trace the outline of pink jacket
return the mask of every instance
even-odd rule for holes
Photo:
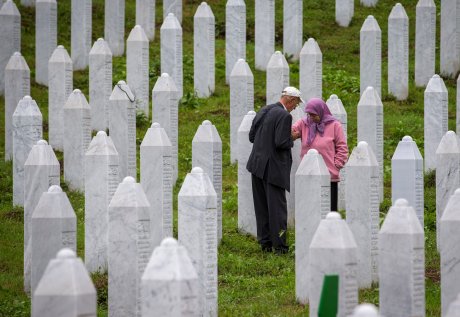
[[[306,125],[302,119],[300,119],[292,125],[292,129],[298,132],[301,132],[301,152],[300,157],[302,158],[312,148],[317,150],[322,156],[331,176],[331,181],[336,182],[340,181],[339,173],[340,169],[344,166],[348,158],[348,147],[341,123],[339,121],[335,121],[325,126],[323,137],[318,132],[310,147],[307,146],[308,132],[309,131]]]

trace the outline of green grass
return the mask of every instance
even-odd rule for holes
[[[193,96],[193,15],[201,0],[187,0],[184,6],[184,97],[181,103],[179,119],[179,176],[175,190],[174,206],[177,210],[177,194],[185,176],[191,167],[191,141],[198,126],[204,119],[209,119],[217,126],[223,142],[223,239],[219,249],[219,314],[225,316],[295,316],[308,314],[308,308],[295,303],[295,291],[294,250],[284,257],[262,254],[253,238],[239,234],[237,230],[237,165],[230,165],[229,138],[229,90],[225,83],[225,0],[208,0],[216,17],[216,90],[211,99],[198,99]],[[355,0],[355,15],[349,28],[340,28],[335,23],[333,0],[304,0],[304,40],[311,36],[317,40],[323,53],[323,96],[325,100],[333,93],[340,97],[348,113],[348,138],[350,150],[356,145],[356,109],[359,99],[359,31],[365,18],[371,14],[376,17],[382,30],[382,88],[384,107],[385,199],[381,206],[381,221],[391,204],[391,157],[398,142],[404,135],[412,135],[423,154],[423,89],[414,87],[415,0],[407,0],[403,2],[410,19],[410,92],[408,101],[398,102],[387,94],[387,20],[389,12],[396,1],[380,0],[376,8],[363,8]],[[0,189],[3,193],[0,197],[0,316],[30,316],[30,299],[22,292],[23,248],[23,209],[12,207],[12,165],[0,159]],[[425,177],[426,281],[426,302],[427,316],[440,316],[439,257],[435,249],[435,194],[434,173]],[[31,78],[35,78],[34,68],[34,9],[19,6],[22,16],[22,51],[31,69]],[[150,90],[160,73],[159,30],[162,19],[162,1],[157,1],[156,36],[150,47]],[[58,1],[59,28],[58,43],[70,47],[70,0]],[[78,219],[78,255],[82,257],[84,248],[84,198],[80,193],[70,192],[65,185]],[[252,69],[254,64],[254,1],[247,1],[247,59]],[[93,0],[93,41],[103,36],[104,0]],[[97,288],[100,316],[107,316],[107,275],[94,275],[93,280]],[[32,82],[31,94],[40,106],[44,120],[44,137],[47,138],[47,89]],[[265,73],[253,70],[255,79],[255,109],[259,109],[265,102]],[[449,127],[455,130],[455,80],[445,80],[449,93]],[[282,49],[282,0],[276,0],[276,49]],[[79,88],[88,96],[88,70],[74,73],[74,88]],[[126,3],[126,38],[135,23],[135,0]],[[126,77],[125,57],[114,58],[114,83]],[[378,305],[378,285],[371,289],[360,291],[360,302],[371,302]],[[4,157],[4,100],[0,99],[0,157]],[[139,145],[150,122],[149,118],[143,118],[137,132]],[[290,83],[298,87],[298,63],[291,63]],[[438,23],[440,18],[440,1],[436,0]],[[290,245],[295,245],[291,229],[289,241]],[[439,38],[437,44],[437,56],[439,60]],[[174,223],[177,236],[177,216]],[[62,167],[62,153],[58,154]]]

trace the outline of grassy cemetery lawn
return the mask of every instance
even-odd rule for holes
[[[210,99],[197,99],[193,93],[193,15],[201,0],[185,0],[183,16],[184,44],[183,56],[184,70],[184,95],[179,108],[179,177],[174,191],[175,233],[177,238],[177,194],[186,175],[191,169],[191,142],[198,126],[206,118],[216,125],[222,139],[223,153],[223,238],[218,255],[219,314],[223,316],[298,316],[308,314],[308,308],[297,304],[295,298],[295,273],[294,262],[295,244],[293,230],[289,232],[290,253],[284,256],[261,253],[255,239],[237,233],[237,164],[230,164],[229,113],[229,88],[225,83],[225,0],[208,0],[216,18],[216,91]],[[356,109],[359,99],[359,32],[364,19],[369,15],[375,16],[382,30],[382,98],[384,105],[384,155],[385,197],[380,209],[381,223],[391,204],[391,158],[398,142],[405,134],[413,137],[423,155],[423,119],[424,89],[414,87],[415,7],[418,0],[407,0],[403,3],[410,20],[410,92],[407,101],[398,102],[387,94],[387,18],[396,1],[380,0],[376,8],[364,8],[355,0],[355,14],[349,28],[339,28],[335,22],[335,0],[304,0],[304,41],[311,37],[317,40],[323,54],[323,98],[327,99],[332,94],[338,94],[348,113],[348,139],[350,152],[357,143]],[[12,207],[12,163],[4,161],[4,98],[0,102],[0,265],[0,316],[30,316],[30,300],[23,292],[23,208]],[[435,238],[435,174],[425,175],[426,316],[440,316],[440,270]],[[265,104],[265,72],[254,71],[254,1],[250,0],[247,4],[247,60],[254,74],[256,111]],[[31,79],[35,78],[34,52],[35,38],[35,9],[20,6],[16,0],[22,16],[22,52],[31,70]],[[162,21],[162,1],[157,0],[155,40],[150,43],[150,91],[160,74],[160,28]],[[84,197],[82,193],[69,191],[61,178],[64,189],[68,194],[77,216],[78,256],[84,256]],[[58,43],[70,50],[70,0],[58,1]],[[44,123],[44,138],[48,138],[47,110],[48,90],[32,81],[31,93],[42,111]],[[93,41],[104,35],[104,0],[93,0]],[[93,275],[93,280],[98,292],[98,304],[100,316],[107,316],[107,275]],[[445,80],[449,93],[449,128],[455,131],[455,80]],[[282,51],[282,0],[276,0],[276,48]],[[88,99],[88,70],[74,72],[74,87],[82,90]],[[125,57],[114,58],[113,83],[126,78]],[[135,22],[135,0],[128,0],[126,4],[126,39]],[[143,116],[137,116],[137,145],[139,146],[152,120]],[[378,284],[371,289],[360,291],[359,301],[378,304]],[[290,85],[298,86],[298,62],[290,62]],[[439,39],[440,1],[436,0],[437,10],[437,60],[439,60]],[[62,153],[57,153],[62,169]],[[439,61],[435,69],[439,72]]]

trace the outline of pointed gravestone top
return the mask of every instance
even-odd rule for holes
[[[5,68],[7,70],[25,70],[30,71],[29,67],[23,56],[22,56],[20,52],[15,52],[11,57],[8,62]]]
[[[86,155],[105,155],[103,156],[112,155],[118,155],[118,153],[111,138],[107,135],[105,131],[99,131],[96,135],[92,140],[88,147],[87,152],[86,150]]]
[[[32,218],[75,218],[75,213],[65,192],[63,192],[60,186],[56,185],[52,185],[47,192],[43,194],[36,208],[33,213]]]
[[[381,31],[381,30],[377,21],[372,15],[369,15],[365,20],[361,28],[361,32],[370,32]]]
[[[416,144],[410,136],[404,136],[402,140],[398,144],[396,149],[393,155],[392,160],[422,160],[423,158]]]
[[[34,145],[30,152],[24,165],[60,165],[56,157],[54,152],[51,147],[46,140],[39,140],[36,145]]]
[[[364,141],[360,141],[357,146],[352,152],[347,163],[347,166],[378,166],[378,163],[374,153],[368,143]]]
[[[7,0],[0,9],[0,15],[9,15],[20,16],[20,13],[15,3],[11,0]]]
[[[150,208],[150,205],[140,184],[136,182],[134,178],[130,176],[126,176],[123,180],[119,185],[110,203],[109,208],[126,207],[133,207],[134,202],[138,208]],[[136,197],[132,198],[127,199],[127,197]]]
[[[339,213],[335,212],[329,212],[326,216],[326,218],[321,221],[313,237],[310,247],[310,249],[315,248],[329,248],[333,249],[337,248],[346,249],[352,248],[356,249],[357,247],[355,240],[352,233],[347,224],[341,217]]]
[[[416,6],[417,7],[435,7],[435,4],[433,0],[419,0]]]
[[[457,297],[457,299],[450,304],[448,309],[447,314],[445,317],[456,317],[460,316],[460,293]]]
[[[103,38],[98,38],[98,39],[94,44],[89,54],[92,55],[108,55],[112,56],[112,53],[108,44]]]
[[[245,60],[240,58],[235,64],[235,65],[233,68],[230,76],[233,77],[251,77],[254,75],[253,74],[249,66]]]
[[[83,93],[79,89],[75,89],[70,95],[67,100],[67,101],[64,106],[64,109],[90,109],[89,105]]]
[[[377,309],[374,305],[365,303],[360,305],[355,308],[352,316],[350,317],[379,317],[379,314]]]
[[[67,51],[63,45],[60,45],[56,47],[56,48],[53,52],[49,60],[50,63],[72,63],[71,57],[70,56]]]
[[[163,23],[161,27],[161,29],[181,29],[181,26],[178,20],[174,14],[169,12]]]
[[[214,15],[212,11],[210,6],[205,2],[202,2],[198,7],[196,12],[194,16],[196,18],[214,18]]]
[[[284,56],[281,51],[276,51],[271,57],[268,63],[267,68],[289,68],[288,64],[285,57]]]
[[[408,19],[408,17],[404,8],[401,3],[397,3],[393,8],[389,16],[389,19]]]
[[[442,78],[439,75],[435,74],[429,81],[426,88],[425,92],[442,92],[447,93],[447,89]]]
[[[437,148],[436,153],[437,154],[460,153],[460,149],[456,133],[453,131],[448,131],[442,138]]]
[[[460,201],[460,188],[458,188],[450,198],[442,215],[441,221],[460,221],[460,215],[459,211]]]
[[[376,90],[372,87],[367,87],[360,99],[358,106],[382,106],[383,108],[383,104]]]
[[[193,142],[209,142],[213,143],[215,142],[220,143],[222,142],[219,134],[215,126],[208,120],[204,120],[200,126],[199,126],[197,131],[192,141]]]
[[[393,206],[390,209],[380,230],[380,234],[423,234],[423,229],[417,217],[414,209],[408,204],[407,199],[397,199]]]
[[[41,117],[42,115],[36,102],[29,96],[24,96],[19,102],[13,115],[13,117],[19,116],[23,117],[28,116],[32,117],[37,116]]]
[[[211,181],[208,176],[208,175],[204,173],[203,169],[200,167],[194,167],[191,171],[191,173],[187,174],[179,193],[179,196],[217,196]]]
[[[131,31],[128,37],[127,41],[132,42],[130,41],[148,42],[148,39],[145,33],[143,28],[139,25],[135,25],[135,26]]]
[[[327,103],[328,107],[332,113],[337,115],[346,114],[346,111],[341,100],[339,99],[337,95],[333,94],[332,94],[326,103]]]
[[[310,149],[302,160],[297,170],[296,174],[307,175],[329,175],[328,169],[322,157],[316,149]]]
[[[130,102],[134,102],[135,98],[135,97],[127,83],[124,81],[119,81],[113,90],[111,96],[110,95],[110,100],[129,100]]]
[[[160,91],[174,92],[178,92],[177,86],[176,86],[173,78],[167,73],[162,73],[161,75],[156,82],[153,91],[157,92]]]
[[[154,147],[162,147],[167,146],[171,147],[172,146],[168,136],[167,135],[165,131],[158,122],[153,122],[151,126],[147,131],[141,144],[141,147],[147,146]]]
[[[300,53],[302,55],[322,55],[322,53],[319,46],[317,42],[314,38],[309,38],[305,43]]]

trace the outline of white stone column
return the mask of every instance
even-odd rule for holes
[[[237,159],[238,138],[237,133],[244,116],[246,115],[248,111],[254,110],[254,76],[248,64],[243,59],[239,59],[235,65],[230,76],[230,157],[231,163],[235,163]]]
[[[330,175],[322,157],[316,149],[311,149],[303,158],[295,174],[295,184],[297,191],[295,198],[295,208],[296,212],[295,219],[295,240],[303,242],[296,245],[295,260],[295,271],[296,299],[302,304],[307,304],[310,285],[309,267],[310,259],[309,253],[310,244],[321,220],[325,218],[330,211],[331,207],[330,202]]]
[[[73,89],[73,66],[72,61],[66,49],[60,44],[54,51],[48,63],[49,74],[48,81],[49,85],[48,94],[48,115],[49,137],[49,142],[53,149],[63,151],[64,123],[64,117],[63,108]]]
[[[330,212],[320,223],[311,243],[310,248],[310,275],[309,292],[310,316],[317,316],[318,309],[324,276],[333,274],[339,276],[338,312],[337,317],[344,317],[348,316],[352,313],[353,309],[358,303],[357,266],[357,246],[352,233],[346,223],[337,212]]]
[[[360,0],[361,5],[365,6],[366,7],[375,7],[377,4],[378,0]]]
[[[119,81],[113,90],[109,100],[109,134],[119,154],[119,177],[121,181],[123,179],[127,176],[137,177],[136,146],[136,115],[135,98],[129,86],[123,81]]]
[[[30,7],[34,7],[35,5],[35,1],[37,0],[21,0],[21,5],[23,6]],[[1,0],[0,2],[2,2]]]
[[[344,27],[348,27],[353,17],[354,13],[354,0],[335,0],[335,10],[336,22],[339,26]]]
[[[13,205],[22,206],[24,205],[24,164],[26,161],[30,151],[37,141],[42,140],[42,115],[36,102],[30,96],[26,96],[20,100],[12,117],[13,149]]]
[[[299,56],[302,47],[303,35],[303,0],[283,0],[283,52],[289,56],[293,56],[293,60],[297,60]]]
[[[452,78],[457,74],[460,69],[460,20],[458,17],[460,13],[460,0],[443,0],[441,4],[440,40],[440,69],[442,75]]]
[[[126,66],[127,82],[135,96],[136,110],[143,112],[149,119],[149,41],[144,31],[140,25],[136,25],[131,31],[127,40]]]
[[[280,51],[276,51],[272,56],[267,66],[266,79],[266,103],[270,104],[278,102],[281,96],[283,89],[289,86],[289,66],[284,55]]]
[[[419,0],[416,9],[416,28],[415,51],[415,82],[416,86],[426,86],[430,79],[435,74],[436,48],[436,7],[433,0]]]
[[[424,238],[424,231],[416,215],[414,210],[405,199],[398,199],[388,212],[379,234],[379,295],[380,311],[383,316],[425,316],[425,261]]]
[[[124,48],[125,16],[125,0],[105,0],[105,12],[104,37],[108,44],[114,56],[122,56],[124,53]]]
[[[153,41],[155,37],[155,14],[156,0],[136,0],[136,25],[141,25],[149,41]]]
[[[378,242],[379,220],[379,171],[377,161],[371,147],[366,142],[362,141],[353,150],[347,163],[347,180],[345,193],[346,205],[346,220],[356,240],[358,248],[358,286],[361,288],[370,288],[373,282],[378,282]]]
[[[152,249],[158,247],[164,238],[173,236],[173,186],[172,145],[165,131],[156,121],[147,131],[140,147],[140,181],[151,207],[150,210],[150,218],[156,220],[151,222],[152,244]]]
[[[89,53],[91,49],[92,41],[92,0],[71,0],[71,56],[75,70],[83,70],[89,65]]]
[[[372,304],[365,304],[367,303],[359,305],[354,309],[353,314],[351,317],[380,317],[379,313],[376,307]]]
[[[300,75],[299,86],[302,93],[302,97],[306,102],[313,97],[322,98],[322,53],[318,44],[313,38],[309,38],[305,43],[300,53],[300,60],[299,71]]]
[[[238,229],[244,233],[249,234],[255,237],[257,236],[257,230],[252,191],[252,175],[246,170],[246,165],[252,150],[253,145],[249,140],[249,132],[256,114],[254,111],[249,111],[244,117],[237,132],[238,142],[237,141],[238,175]]]
[[[52,185],[47,192],[43,193],[32,215],[30,244],[31,252],[31,294],[34,294],[38,284],[50,260],[54,258],[57,252],[63,248],[69,248],[76,252],[76,215],[65,192],[57,185]]]
[[[180,24],[182,24],[182,0],[163,0],[163,20],[164,18],[165,20],[169,13],[173,13],[177,18]]]
[[[46,86],[48,86],[48,64],[49,60],[57,46],[57,5],[56,0],[36,0],[35,19],[35,81],[39,84]]]
[[[448,308],[448,310],[446,316],[447,317],[455,317],[460,315],[460,294],[456,297],[455,301],[452,301]]]
[[[388,93],[394,96],[398,100],[406,100],[409,92],[408,82],[409,64],[409,20],[403,6],[398,2],[393,8],[388,19]]]
[[[141,308],[140,283],[142,275],[152,252],[151,243],[151,230],[150,222],[156,220],[149,218],[150,205],[140,184],[135,182],[133,177],[127,176],[119,185],[109,205],[108,214],[108,310],[111,317],[133,317],[140,316]]]
[[[16,52],[21,52],[21,15],[15,4],[12,0],[7,0],[0,8],[0,43],[2,43],[0,46],[0,95],[4,95],[5,89],[5,68],[12,55]]]
[[[226,4],[226,19],[225,23],[226,27],[226,38],[225,42],[226,46],[226,82],[228,83],[231,72],[233,69],[236,62],[240,59],[246,59],[246,6],[244,0],[228,0]]]
[[[198,8],[194,16],[194,89],[198,97],[203,98],[209,97],[215,91],[215,18],[210,6],[205,3],[207,2],[202,2]]]
[[[442,138],[448,130],[448,92],[443,80],[439,75],[434,75],[428,83],[424,93],[424,149],[425,171],[431,170],[436,168],[436,150]]]
[[[360,31],[360,94],[362,95],[368,86],[374,87],[374,88],[381,97],[382,61],[381,51],[382,43],[382,39],[381,30],[377,21],[374,17],[370,15],[365,20]]]
[[[99,131],[92,140],[85,154],[85,215],[85,265],[89,272],[104,272],[107,270],[108,226],[108,207],[111,200],[119,183],[119,178],[118,174],[119,162],[118,153],[110,137],[108,137],[105,131]]]
[[[179,242],[188,250],[191,261],[194,266],[198,276],[199,282],[199,303],[200,311],[199,315],[208,316],[217,316],[218,311],[217,302],[218,285],[217,276],[217,196],[212,184],[211,180],[201,167],[194,167],[191,172],[186,177],[178,195],[178,234]]]
[[[255,69],[265,71],[269,60],[275,49],[275,0],[255,0]]]
[[[30,70],[23,56],[19,52],[15,52],[11,57],[8,62],[5,69],[5,90],[4,94],[5,98],[5,160],[11,160],[13,151],[12,138],[12,116],[16,108],[19,101],[25,96],[30,94]]]
[[[159,316],[198,316],[200,311],[199,304],[200,282],[196,271],[185,247],[181,245],[173,238],[169,238],[164,239],[158,247],[153,252],[141,280],[142,310],[142,317]]]
[[[183,95],[183,60],[182,37],[182,28],[176,17],[171,12],[165,19],[161,27],[161,73],[168,73],[173,78],[179,94],[179,100]]]
[[[37,317],[46,316],[51,317],[74,316],[97,316],[97,293],[90,276],[81,259],[76,257],[75,251],[66,248],[60,250],[55,257],[48,264],[32,298],[32,317]]]

